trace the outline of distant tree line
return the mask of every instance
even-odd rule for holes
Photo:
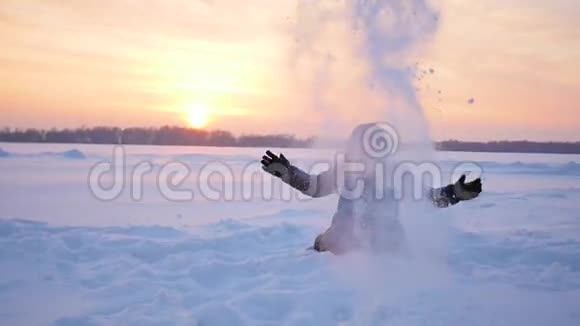
[[[234,136],[229,131],[217,130],[211,131],[172,126],[164,126],[157,128],[149,128],[137,127],[133,128],[101,127],[66,129],[52,129],[48,130],[30,129],[17,129],[5,128],[0,131],[0,141],[5,142],[67,143],[112,144],[164,145],[205,146],[274,147],[310,147],[315,138],[307,138],[303,139],[290,135],[281,134],[277,135],[248,135]]]
[[[444,151],[462,151],[485,152],[500,152],[523,153],[546,153],[569,154],[580,154],[580,142],[537,142],[521,140],[523,141],[501,141],[479,142],[470,142],[454,140],[449,140],[436,143],[436,149]]]
[[[161,145],[204,146],[261,147],[292,147],[305,148],[310,147],[316,139],[312,137],[302,139],[292,135],[247,135],[235,136],[228,131],[218,130],[211,131],[172,126],[166,126],[157,128],[148,128],[138,127],[132,128],[102,127],[40,130],[36,129],[17,129],[5,128],[0,131],[0,142],[71,143],[108,144]],[[531,153],[553,153],[580,154],[580,142],[547,142],[513,141],[470,142],[454,140],[435,142],[436,149],[446,151],[502,152]]]

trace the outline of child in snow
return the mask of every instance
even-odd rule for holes
[[[340,194],[337,209],[332,219],[331,226],[324,232],[315,238],[313,249],[320,252],[329,251],[335,254],[340,254],[355,249],[369,249],[373,251],[388,251],[401,249],[404,245],[404,233],[398,218],[398,204],[391,189],[376,189],[377,176],[373,164],[377,162],[376,158],[371,157],[362,149],[363,135],[368,128],[376,127],[376,124],[363,124],[355,128],[346,146],[345,161],[365,164],[364,172],[340,174],[336,167],[317,175],[311,175],[292,165],[283,154],[277,155],[267,150],[261,161],[263,170],[279,178],[290,186],[311,197],[321,197],[336,193]],[[482,190],[481,178],[465,183],[465,175],[462,175],[457,182],[438,189],[429,189],[425,195],[438,207],[447,207],[462,201],[476,198]],[[352,190],[362,183],[363,187],[357,196]],[[377,196],[376,190],[382,191],[383,195]],[[344,184],[338,185],[339,180]]]

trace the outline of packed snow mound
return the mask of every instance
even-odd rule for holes
[[[0,157],[11,157],[30,158],[34,158],[59,157],[69,159],[85,159],[87,156],[81,151],[77,149],[73,149],[59,152],[49,152],[27,153],[23,153],[7,152],[0,148]]]
[[[86,155],[81,151],[77,149],[70,149],[72,150],[68,150],[60,152],[45,152],[34,154],[36,153],[26,154],[20,154],[29,157],[53,157],[69,159],[78,160],[82,160],[86,158]]]
[[[85,159],[86,157],[86,155],[82,152],[79,150],[76,149],[73,149],[59,153],[54,153],[57,155],[59,155],[65,158],[72,159]]]
[[[574,162],[575,161],[571,161],[561,167],[562,172],[563,171],[570,172],[575,174],[580,175],[580,163]]]

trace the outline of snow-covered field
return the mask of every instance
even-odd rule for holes
[[[580,155],[438,153],[443,168],[449,170],[458,162],[475,161],[483,168],[484,192],[478,199],[420,217],[425,222],[417,229],[423,240],[403,256],[368,256],[356,253],[341,257],[306,250],[315,236],[329,224],[337,196],[313,200],[289,199],[274,190],[273,199],[248,186],[273,181],[260,173],[253,180],[241,177],[243,168],[261,156],[262,149],[128,146],[126,150],[125,182],[138,163],[151,162],[154,171],[145,174],[141,197],[134,180],[129,181],[115,200],[98,200],[89,186],[91,166],[112,158],[113,146],[0,144],[0,325],[158,325],[580,325]],[[210,199],[207,194],[215,194],[221,180],[214,178],[204,193],[196,179],[208,163],[232,168],[233,198]],[[185,181],[169,191],[191,189],[192,199],[177,201],[159,186],[159,171],[169,162],[181,162],[190,169]],[[330,155],[323,150],[286,150],[287,156],[303,162]],[[418,217],[402,216],[403,222]],[[240,189],[251,189],[245,196]]]

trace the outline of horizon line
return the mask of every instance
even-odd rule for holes
[[[176,128],[193,131],[201,133],[226,132],[236,138],[252,136],[288,136],[295,137],[299,140],[305,140],[314,139],[318,141],[333,142],[342,140],[340,137],[321,137],[313,135],[307,136],[300,136],[290,133],[236,133],[229,130],[216,128],[215,129],[205,128],[195,128],[190,126],[178,125],[139,126],[131,126],[125,127],[109,125],[101,125],[89,126],[82,125],[77,127],[46,127],[41,128],[29,127],[16,127],[4,126],[0,127],[0,132],[6,131],[7,129],[11,132],[20,131],[28,131],[33,130],[39,132],[55,131],[59,132],[67,130],[88,130],[100,128],[109,129],[119,129],[122,131],[128,129],[150,129],[154,130],[164,128]],[[454,138],[448,138],[444,139],[429,139],[434,143],[447,142],[478,143],[511,142],[525,142],[546,144],[544,143],[576,144],[580,143],[580,139],[576,140],[540,140],[521,138],[507,139],[473,140]]]

